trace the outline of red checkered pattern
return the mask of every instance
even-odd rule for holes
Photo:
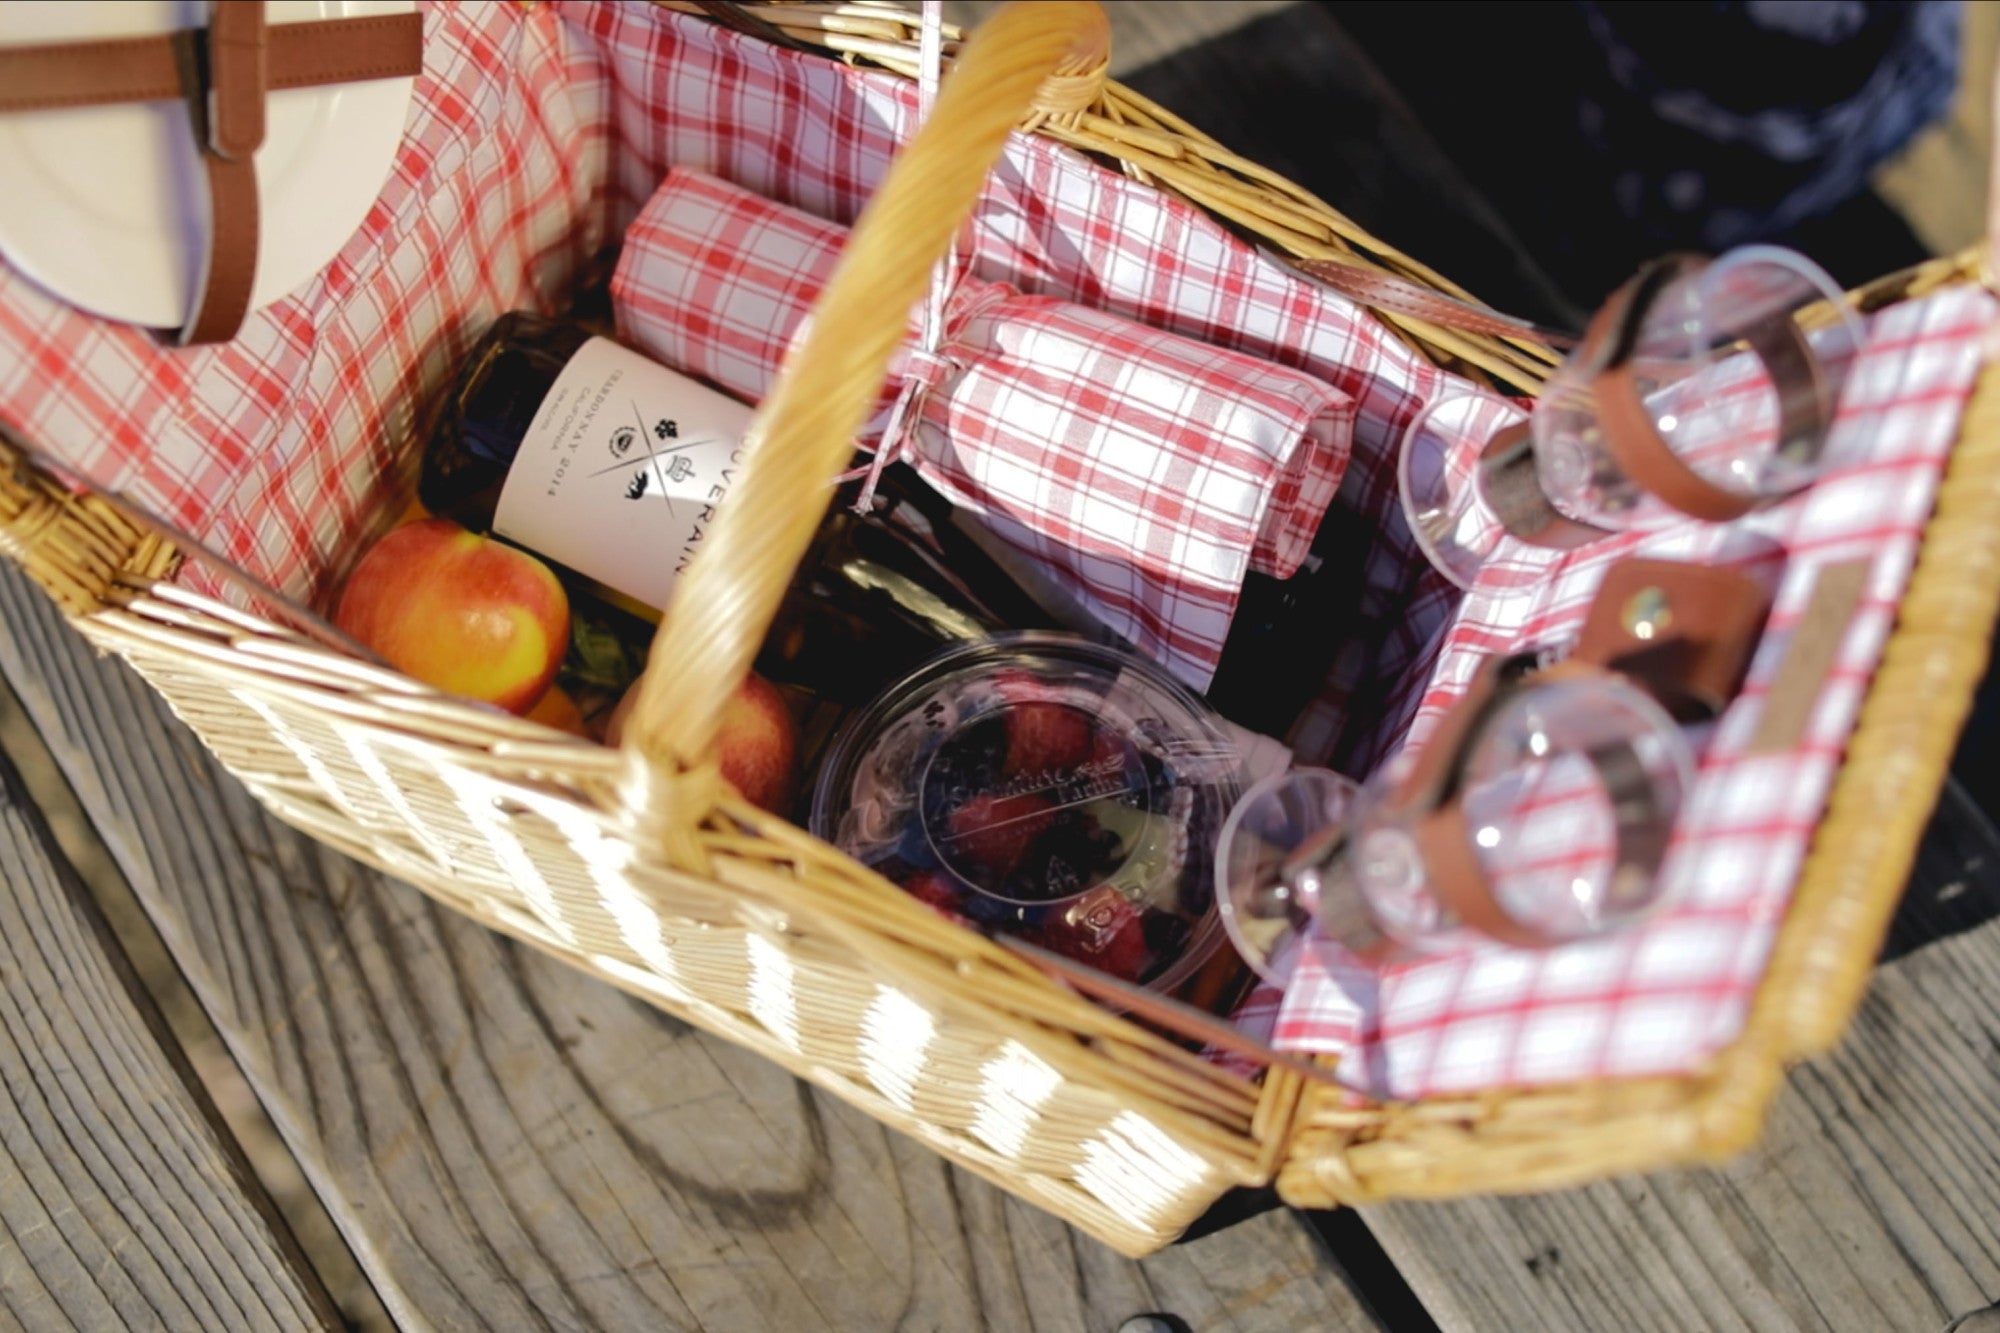
[[[591,202],[605,154],[602,135],[568,91],[574,80],[557,16],[498,6],[435,6],[425,10],[425,68],[392,176],[359,231],[317,277],[252,318],[238,339],[216,348],[176,349],[142,330],[85,316],[50,298],[9,266],[0,263],[0,423],[104,489],[118,490],[288,595],[309,601],[323,592],[406,470],[419,387],[436,381],[479,326],[510,307],[535,305],[557,293],[578,261],[604,243],[605,214]]]
[[[1873,320],[1866,346],[1849,373],[1828,451],[1829,475],[1799,496],[1727,526],[1675,521],[1622,533],[1574,553],[1546,552],[1511,542],[1461,604],[1432,675],[1389,709],[1388,726],[1414,710],[1406,744],[1420,747],[1488,654],[1569,642],[1609,564],[1629,554],[1742,564],[1775,580],[1775,607],[1741,695],[1716,722],[1687,730],[1700,769],[1662,872],[1668,907],[1641,927],[1596,941],[1537,953],[1492,946],[1377,971],[1304,962],[1285,998],[1275,1040],[1288,1049],[1344,1053],[1339,1077],[1370,1095],[1392,1097],[1694,1069],[1739,1032],[1873,669],[1881,658],[1997,307],[1985,292],[1958,288],[1888,310]],[[1801,745],[1787,753],[1748,752],[1776,669],[1820,568],[1860,557],[1872,561],[1864,604],[1847,629]],[[1551,788],[1546,823],[1519,845],[1519,874],[1567,876],[1609,842],[1602,818]],[[1711,381],[1731,421],[1768,432],[1772,414],[1746,411],[1758,369],[1747,361],[1731,382]]]
[[[1308,375],[1051,298],[1022,295],[1006,285],[960,276],[947,305],[939,356],[919,354],[916,322],[884,388],[884,408],[860,436],[864,446],[880,448],[896,383],[914,374],[921,389],[893,447],[961,508],[982,515],[1100,621],[1200,690],[1211,680],[1247,570],[1288,578],[1298,571],[1345,468],[1354,413],[1351,399]],[[815,306],[847,231],[703,174],[676,168],[628,230],[613,289],[621,333],[630,344],[757,402],[767,394],[785,351]]]
[[[636,215],[672,165],[688,166],[831,222],[850,225],[912,127],[917,92],[907,81],[765,44],[656,7],[570,2],[557,5],[425,5],[426,61],[394,173],[361,229],[317,277],[252,319],[232,344],[188,351],[66,308],[0,262],[0,424],[104,488],[120,490],[293,598],[320,598],[408,480],[417,409],[483,325],[510,307],[548,307]],[[1296,1047],[1354,1051],[1343,1073],[1359,1087],[1392,1094],[1687,1068],[1736,1032],[1870,669],[1879,655],[1992,307],[1961,291],[1884,315],[1845,409],[1844,429],[1874,442],[1866,456],[1801,499],[1736,526],[1771,533],[1790,555],[1774,622],[1744,698],[1704,737],[1702,773],[1669,866],[1679,905],[1640,932],[1535,957],[1499,950],[1293,987],[1281,1034]],[[1338,296],[1297,279],[1194,209],[1045,141],[1015,138],[990,180],[963,239],[971,274],[1313,374],[1353,401],[1352,456],[1325,522],[1355,533],[1368,554],[1356,573],[1369,625],[1334,662],[1325,693],[1290,736],[1302,759],[1363,773],[1408,730],[1419,742],[1484,652],[1566,632],[1607,560],[1631,548],[1703,556],[1720,529],[1629,535],[1563,560],[1517,550],[1463,606],[1417,551],[1395,503],[1395,448],[1416,410],[1448,389],[1446,378]],[[1741,749],[1814,565],[1872,553],[1875,581],[1800,753],[1753,759]],[[1542,589],[1526,599],[1491,595],[1508,580]]]
[[[691,167],[836,224],[850,224],[913,125],[917,90],[906,80],[787,50],[647,5],[426,5],[426,62],[394,174],[361,229],[318,277],[253,317],[232,344],[190,351],[66,308],[0,262],[0,423],[103,488],[121,491],[265,582],[302,601],[321,601],[408,482],[418,407],[485,323],[511,307],[547,308],[637,213],[672,165]],[[1328,520],[1365,536],[1364,610],[1381,635],[1354,641],[1293,740],[1309,759],[1353,752],[1371,732],[1346,721],[1376,715],[1379,684],[1423,668],[1454,599],[1425,568],[1394,508],[1393,449],[1405,420],[1438,385],[1438,373],[1351,305],[1255,253],[1202,213],[1045,141],[1016,137],[993,174],[963,241],[972,274],[1310,373],[1353,401],[1352,459]]]

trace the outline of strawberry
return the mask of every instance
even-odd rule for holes
[[[948,823],[947,858],[954,867],[989,889],[996,887],[1030,854],[1038,837],[1048,828],[1053,817],[1049,799],[1037,792],[1008,796],[986,794],[972,797],[950,815]]]
[[[994,672],[991,678],[991,686],[1000,697],[1010,703],[1019,704],[1038,702],[1048,697],[1048,687],[1038,680],[1031,672],[1018,668],[1004,668]]]
[[[922,872],[902,883],[901,887],[909,894],[949,919],[956,920],[960,919],[957,907],[964,890],[947,874],[935,870]]]
[[[1007,710],[1007,748],[1004,771],[1009,775],[1036,773],[1067,774],[1092,755],[1095,728],[1086,714],[1065,705],[1030,701]]]
[[[1154,954],[1148,944],[1142,910],[1109,885],[1100,885],[1083,894],[1050,917],[1041,930],[1041,943],[1050,950],[1129,982],[1141,980]]]

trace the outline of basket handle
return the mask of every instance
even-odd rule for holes
[[[699,819],[709,812],[693,799],[672,810],[674,782],[655,781],[708,760],[724,708],[749,670],[786,588],[832,497],[831,479],[841,470],[934,265],[969,216],[991,166],[1047,79],[1101,70],[1109,61],[1109,26],[1095,2],[1009,4],[980,26],[950,66],[930,117],[896,159],[859,219],[813,314],[748,429],[751,446],[742,471],[676,590],[654,643],[621,745],[640,758],[625,792],[628,808],[643,818]]]

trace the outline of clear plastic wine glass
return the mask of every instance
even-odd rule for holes
[[[1570,549],[1622,529],[1652,525],[1675,513],[1723,523],[1810,486],[1829,466],[1828,438],[1842,389],[1861,348],[1865,331],[1831,278],[1808,258],[1780,247],[1757,245],[1732,250],[1714,261],[1676,255],[1653,263],[1611,297],[1530,410],[1496,397],[1457,393],[1429,403],[1405,429],[1398,466],[1399,492],[1412,532],[1429,560],[1453,582],[1467,589],[1507,540]]]
[[[1382,964],[1494,942],[1541,949],[1629,927],[1660,907],[1665,882],[1660,874],[1674,825],[1693,780],[1693,758],[1680,729],[1653,698],[1616,674],[1593,671],[1540,678],[1498,694],[1444,764],[1400,756],[1364,785],[1325,769],[1299,769],[1267,779],[1248,790],[1223,823],[1215,853],[1219,915],[1237,951],[1263,978],[1283,986],[1306,950],[1335,967],[1343,960]]]

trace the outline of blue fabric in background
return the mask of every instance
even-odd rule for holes
[[[1711,251],[1784,233],[1867,189],[1869,174],[1949,108],[1958,79],[1961,14],[1957,0],[1875,3],[1864,0],[1740,0],[1730,3],[1586,3],[1580,4],[1587,33],[1601,55],[1596,78],[1579,79],[1575,129],[1586,150],[1602,158],[1616,211],[1659,245]]]

